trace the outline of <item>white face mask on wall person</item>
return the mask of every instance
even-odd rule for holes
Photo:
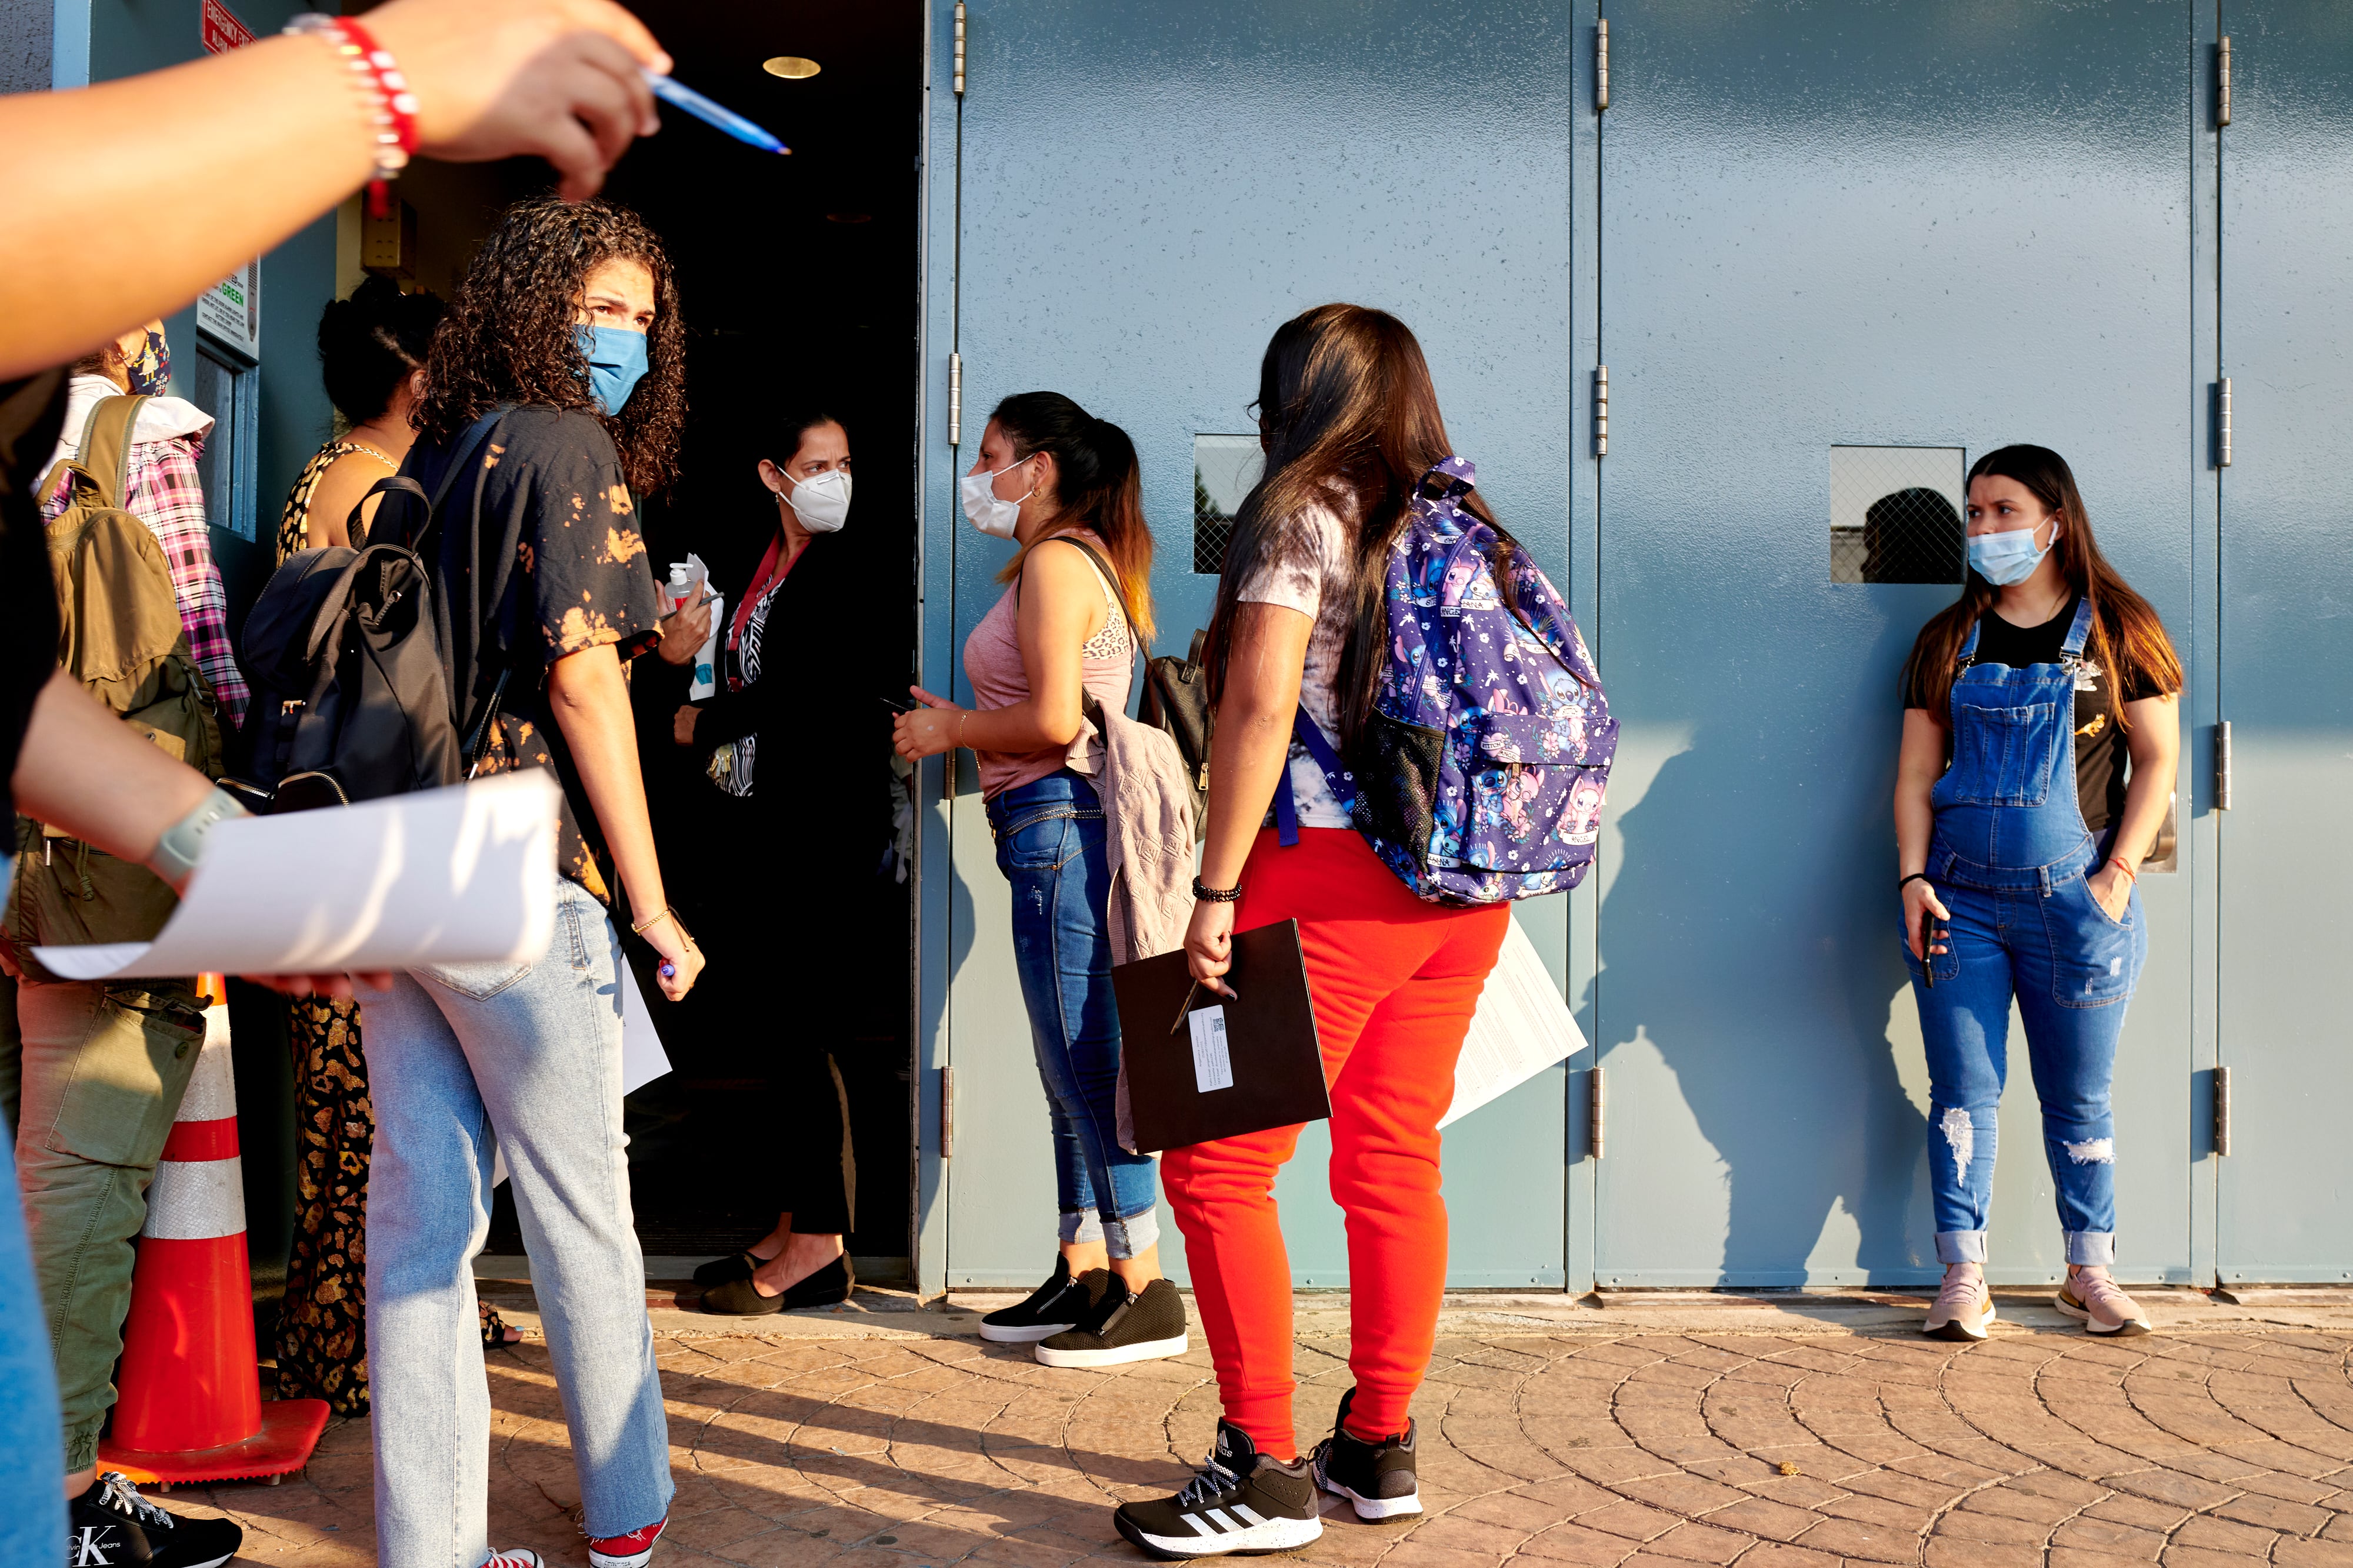
[[[995,472],[968,474],[960,480],[961,502],[965,513],[976,529],[989,536],[1008,540],[1014,536],[1022,502],[1035,493],[1035,484],[1018,499],[1008,500],[995,494],[994,482],[998,476],[1029,459],[1021,458]]]
[[[844,469],[834,469],[793,482],[790,493],[777,491],[806,529],[815,534],[841,530],[849,512],[852,492],[851,475]]]

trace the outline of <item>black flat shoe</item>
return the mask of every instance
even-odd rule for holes
[[[789,1292],[776,1296],[765,1296],[758,1291],[750,1273],[738,1278],[725,1280],[704,1290],[701,1299],[701,1311],[710,1314],[741,1316],[771,1315],[784,1310]]]
[[[762,1260],[756,1258],[746,1250],[706,1263],[693,1270],[692,1279],[695,1284],[707,1289],[731,1280],[748,1279]]]
[[[788,1310],[835,1304],[846,1300],[854,1288],[854,1274],[848,1255],[844,1253],[827,1265],[788,1288],[780,1299]]]
[[[753,1316],[836,1304],[848,1299],[854,1285],[854,1275],[845,1253],[775,1297],[761,1294],[749,1274],[739,1279],[728,1280],[703,1291],[701,1310],[716,1315]]]

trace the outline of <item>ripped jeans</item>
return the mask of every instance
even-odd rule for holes
[[[2013,994],[2023,1024],[2069,1264],[2108,1266],[2114,1261],[2114,1131],[2110,1092],[2116,1050],[2129,999],[2147,956],[2147,931],[2137,890],[2121,922],[2110,919],[2091,894],[2082,870],[2059,867],[2047,886],[1987,890],[1931,877],[1950,914],[1948,952],[1935,955],[1935,987],[1923,985],[1921,963],[1904,949],[1918,1004],[1931,1085],[1928,1143],[1937,1255],[1940,1263],[1987,1261],[1986,1221],[1995,1168],[1998,1106],[2006,1079],[2008,1031]]]

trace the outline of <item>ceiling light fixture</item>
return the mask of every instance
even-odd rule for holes
[[[793,56],[779,56],[766,59],[762,68],[770,74],[788,79],[805,79],[818,75],[822,68],[814,59]]]

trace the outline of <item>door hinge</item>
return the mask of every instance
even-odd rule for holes
[[[2218,70],[2217,84],[2217,129],[2232,124],[2232,47],[2230,36],[2224,35],[2220,37],[2217,55]]]
[[[2213,1152],[2218,1157],[2231,1154],[2230,1068],[2219,1066],[2213,1069],[2212,1107],[2213,1119],[2212,1136]]]
[[[1594,375],[1593,447],[1595,458],[1607,457],[1609,438],[1609,374],[1606,364],[1598,366]]]
[[[1597,1067],[1588,1071],[1588,1156],[1597,1161],[1603,1157],[1606,1103],[1604,1070]]]
[[[955,1131],[955,1070],[952,1066],[940,1068],[940,1122],[939,1152],[943,1161],[953,1157]]]
[[[2225,811],[2232,809],[2232,727],[2230,721],[2221,721],[2215,725],[2213,751],[2213,810]]]
[[[2232,394],[2231,378],[2223,377],[2217,384],[2218,425],[2217,467],[2229,468],[2232,461]]]
[[[955,95],[961,99],[965,90],[966,43],[966,6],[964,0],[957,0],[954,12],[953,88]]]
[[[1595,65],[1595,109],[1597,112],[1605,111],[1609,107],[1609,26],[1607,18],[1597,21]]]
[[[961,418],[961,353],[952,353],[949,369],[948,416],[947,441],[952,449],[960,446]]]

